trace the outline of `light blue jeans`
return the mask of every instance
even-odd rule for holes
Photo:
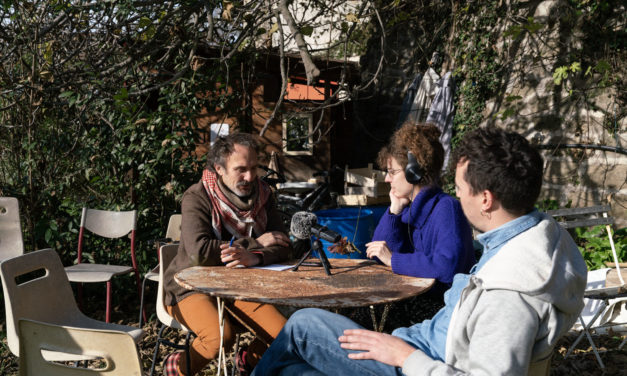
[[[253,376],[298,375],[371,375],[375,376],[386,375],[402,375],[401,369],[372,360],[353,360],[348,358],[347,354],[354,351],[341,348],[338,339],[345,329],[358,328],[363,328],[346,317],[323,310],[310,308],[300,310],[292,315],[269,349],[265,353],[252,374]]]

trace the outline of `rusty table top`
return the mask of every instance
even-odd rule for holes
[[[301,307],[340,308],[365,306],[392,302],[418,295],[427,291],[434,283],[433,279],[404,276],[393,273],[390,267],[378,264],[370,260],[346,259],[330,259],[332,276],[328,276],[322,267],[301,265],[298,271],[278,271],[250,268],[227,268],[223,266],[204,267],[198,266],[185,269],[175,275],[175,281],[185,288],[202,292],[212,296],[232,299]]]

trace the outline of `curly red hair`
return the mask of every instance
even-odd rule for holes
[[[439,184],[440,174],[444,161],[444,150],[439,140],[440,132],[438,128],[432,124],[405,122],[402,127],[395,131],[387,145],[381,149],[378,155],[377,163],[381,168],[386,169],[388,158],[394,158],[402,167],[408,163],[407,152],[411,151],[424,170],[424,175],[420,185]]]

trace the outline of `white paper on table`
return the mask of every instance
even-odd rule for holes
[[[259,266],[254,266],[250,268],[252,268],[270,270],[279,271],[283,271],[291,268],[295,265],[274,264],[269,264],[271,265]]]

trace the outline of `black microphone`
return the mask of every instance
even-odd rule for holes
[[[320,226],[317,222],[317,218],[315,214],[307,211],[300,211],[295,213],[292,217],[290,228],[292,235],[299,239],[309,239],[312,235],[329,242],[334,243],[340,241],[342,235],[324,226]]]

